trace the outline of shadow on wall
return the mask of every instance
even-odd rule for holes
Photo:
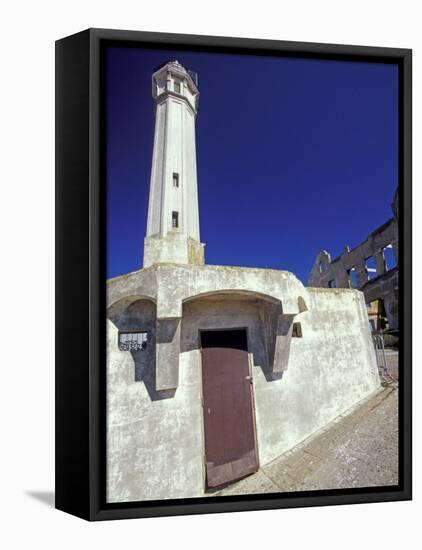
[[[201,347],[200,338],[200,330],[237,329],[247,327],[248,333],[248,350],[252,355],[254,366],[261,369],[267,381],[281,380],[284,372],[274,373],[273,366],[274,348],[280,327],[277,321],[282,310],[281,305],[259,298],[240,299],[234,295],[226,294],[217,294],[212,297],[193,299],[183,304],[183,310],[181,330],[181,352],[199,351]]]
[[[147,341],[145,349],[141,350],[120,351],[116,335],[116,342],[113,343],[114,353],[119,354],[125,354],[130,353],[132,357],[134,365],[133,380],[136,382],[143,382],[152,402],[174,397],[176,390],[168,390],[156,391],[156,356],[155,352],[156,336],[156,307],[155,303],[149,300],[132,298],[132,300],[125,299],[112,305],[107,312],[107,318],[113,323],[120,333],[129,332],[147,332]]]
[[[289,315],[282,315],[282,305],[260,298],[242,298],[224,294],[213,297],[193,299],[183,304],[180,339],[180,353],[201,350],[200,330],[208,330],[228,329],[248,327],[248,347],[253,359],[254,367],[260,367],[268,383],[283,378],[284,367],[277,371],[274,364],[276,346],[281,347],[283,352],[281,358],[279,349],[278,356],[287,366],[290,346],[291,329],[293,317]],[[157,331],[156,306],[152,300],[136,297],[123,299],[109,308],[107,317],[116,327],[120,333],[147,332],[147,342],[144,350],[119,351],[117,338],[113,346],[116,354],[131,353],[134,365],[133,381],[144,383],[151,401],[157,401],[174,397],[176,389],[157,391],[156,362],[156,342],[163,344],[170,343],[178,337],[175,322],[162,321]],[[301,297],[299,303],[299,311],[306,311],[306,305]]]

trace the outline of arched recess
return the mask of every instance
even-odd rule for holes
[[[111,318],[122,313],[126,310],[135,302],[139,300],[153,302],[151,303],[156,304],[155,298],[147,295],[141,294],[133,294],[135,295],[126,296],[115,301],[107,306],[107,318]]]
[[[317,287],[321,286],[321,282],[324,277],[329,269],[331,262],[331,256],[326,250],[322,250],[317,256],[313,265],[310,276],[308,282],[308,286],[312,286]]]
[[[107,318],[118,331],[113,331],[113,336],[109,335],[109,347],[110,353],[117,355],[117,361],[120,354],[131,354],[134,365],[133,382],[143,382],[152,400],[159,400],[174,396],[174,391],[161,391],[162,389],[171,390],[173,388],[160,388],[160,372],[157,373],[157,367],[160,367],[160,361],[157,362],[157,357],[160,329],[157,319],[156,302],[152,297],[138,294],[124,297],[111,304],[107,310]],[[122,335],[130,335],[135,334],[146,334],[145,349],[121,350],[119,344]],[[166,369],[167,365],[163,364],[162,368]]]
[[[282,312],[282,305],[280,300],[273,296],[251,290],[227,289],[203,292],[190,296],[182,302],[182,309],[181,352],[190,352],[201,348],[201,331],[216,331],[223,330],[230,331],[247,328],[248,350],[255,366],[260,366],[266,378],[270,369],[268,346],[271,346],[272,341],[270,332],[275,332],[276,320]]]
[[[259,365],[268,381],[280,379],[287,368],[289,358],[293,319],[299,314],[308,310],[305,300],[303,296],[297,296],[295,313],[283,314],[282,301],[274,296],[249,290],[229,289],[220,290],[200,293],[183,300],[182,331],[182,338],[181,351],[191,351],[199,347],[199,329],[220,330],[238,328],[245,326],[242,320],[242,301],[256,302],[258,307],[253,314],[255,318],[250,320],[251,326],[255,326],[253,333],[248,336],[249,344],[249,349],[253,356],[254,365]],[[230,301],[229,311],[224,311],[224,303],[219,305],[216,310],[216,304],[212,306],[214,319],[209,318],[207,313],[207,302],[214,302],[224,300]],[[194,326],[195,319],[200,319],[201,325]],[[243,318],[249,314],[243,311]],[[238,321],[238,327],[234,326]]]
[[[252,290],[234,289],[219,289],[217,290],[207,291],[187,297],[181,302],[184,304],[194,300],[197,300],[207,298],[215,299],[222,298],[239,298],[263,300],[277,305],[281,305],[281,301],[274,296],[258,292]]]

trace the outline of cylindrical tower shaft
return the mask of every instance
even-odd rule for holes
[[[152,76],[153,94],[156,104],[156,116],[146,238],[144,245],[144,267],[158,263],[204,264],[203,246],[200,241],[197,181],[195,133],[195,120],[197,112],[199,93],[197,86],[196,76],[188,71],[176,61],[168,63],[156,71]]]

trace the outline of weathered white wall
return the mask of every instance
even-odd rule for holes
[[[158,399],[162,392],[154,392],[154,356],[147,357],[147,352],[137,352],[138,358],[130,352],[120,352],[117,348],[117,325],[121,329],[153,327],[155,320],[155,304],[139,300],[127,308],[111,307],[108,334],[108,498],[110,502],[198,496],[204,495],[203,425],[201,395],[201,363],[199,347],[199,329],[247,327],[253,380],[259,460],[261,465],[267,463],[302,440],[375,390],[379,382],[362,293],[352,290],[302,289],[309,308],[295,318],[302,323],[303,338],[292,338],[288,367],[280,380],[267,380],[269,366],[265,312],[273,306],[263,299],[225,295],[211,296],[184,303],[181,327],[180,347],[179,384],[174,394],[167,392],[164,399]],[[155,342],[149,341],[150,351]]]
[[[154,335],[155,317],[155,306],[151,302],[142,300],[132,304],[129,308],[113,313],[107,323],[107,502],[116,502],[198,496],[203,485],[202,438],[201,434],[202,418],[202,406],[199,392],[200,374],[193,358],[181,357],[180,384],[176,393],[157,394],[154,389],[154,337],[148,342],[146,351],[132,352],[118,351],[118,330],[132,330],[141,327]]]
[[[301,314],[297,319],[301,323],[303,338],[291,338],[288,369],[284,373],[282,379],[267,382],[259,366],[253,368],[257,427],[260,461],[265,464],[292,447],[378,388],[379,380],[368,324],[363,294],[352,290],[342,291],[307,289],[308,311]]]
[[[169,232],[164,239],[158,236],[146,237],[144,240],[144,264],[148,266],[161,263],[166,262],[171,258],[173,262],[181,264],[204,265],[204,244],[183,235],[177,232]]]

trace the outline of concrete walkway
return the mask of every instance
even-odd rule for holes
[[[352,409],[287,453],[262,468],[255,474],[237,482],[212,495],[220,495],[253,494],[326,489],[366,487],[371,486],[394,485],[398,484],[398,416],[397,412],[398,392],[394,385],[382,388],[375,394]]]

